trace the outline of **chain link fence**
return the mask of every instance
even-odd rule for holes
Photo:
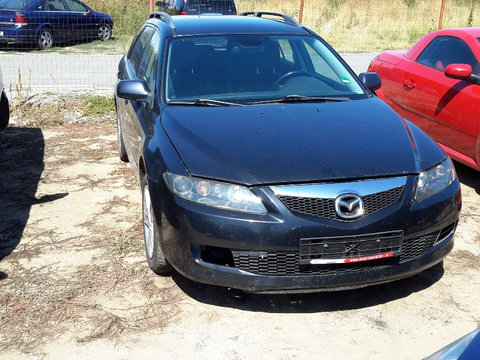
[[[116,81],[117,66],[121,56],[125,54],[134,35],[149,15],[153,0],[57,0],[0,0],[0,65],[7,90],[13,91],[21,89],[97,89],[112,88]],[[441,9],[444,27],[474,26],[480,16],[480,0],[396,0],[389,2],[382,0],[282,0],[235,0],[237,13],[261,10],[283,12],[297,19],[302,18],[304,24],[317,32],[341,52],[379,52],[385,49],[409,47],[423,35],[437,28]],[[356,72],[365,70],[365,60],[350,56],[352,66]],[[194,0],[203,6],[202,12],[215,2],[228,0]],[[182,1],[175,0],[163,0],[162,5],[168,10]],[[154,11],[161,8],[156,5]]]

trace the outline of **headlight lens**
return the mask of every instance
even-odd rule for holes
[[[184,199],[210,206],[219,208],[257,214],[266,214],[267,211],[262,202],[251,190],[245,187],[192,177],[178,175],[166,172],[164,175],[164,179],[169,189],[178,196]]]
[[[414,201],[421,201],[441,191],[450,185],[456,178],[456,174],[450,158],[441,163],[419,174],[419,176],[414,196]]]

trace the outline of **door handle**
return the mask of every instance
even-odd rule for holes
[[[414,81],[410,79],[406,80],[404,80],[403,83],[404,87],[409,88],[407,89],[411,89],[415,88],[416,85]]]

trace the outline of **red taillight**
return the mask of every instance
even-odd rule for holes
[[[25,15],[20,13],[15,13],[15,19],[14,21],[16,25],[25,25],[27,24],[27,20]]]
[[[181,15],[186,15],[187,14],[186,11],[184,11],[179,14]]]

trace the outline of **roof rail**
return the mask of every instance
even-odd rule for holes
[[[299,27],[303,27],[301,24],[291,17],[287,15],[281,13],[271,12],[244,12],[239,15],[241,16],[248,16],[261,17],[264,15],[274,16],[282,18],[285,23],[294,26]]]
[[[150,20],[152,18],[160,19],[159,20],[163,21],[166,25],[170,27],[174,34],[175,36],[176,32],[176,28],[172,18],[170,15],[164,12],[157,11],[153,11],[149,16]]]

